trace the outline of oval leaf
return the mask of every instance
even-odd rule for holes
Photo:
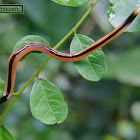
[[[43,38],[39,36],[35,35],[28,35],[24,37],[19,40],[16,44],[13,50],[13,52],[22,46],[28,43],[33,42],[38,42],[48,45],[50,44]]]
[[[16,140],[13,136],[4,125],[0,125],[0,140]]]
[[[92,81],[99,81],[103,75],[106,71],[106,65],[105,56],[101,49],[99,49],[97,50],[85,58],[79,61],[75,62],[74,61],[75,66],[80,74],[86,79]],[[90,45],[94,43],[94,41],[88,37],[80,34],[77,34],[73,39],[71,43],[70,50],[71,53],[75,53],[80,51],[84,49]]]
[[[0,79],[0,98],[3,94],[5,86],[5,82],[4,81]]]
[[[136,7],[138,4],[138,0],[110,0],[110,1],[113,6],[109,7],[108,11],[109,21],[115,28],[125,21],[128,17],[137,7]],[[140,14],[139,14],[129,27],[125,30],[127,31],[132,32],[135,32],[140,31]]]
[[[88,0],[51,0],[59,4],[69,6],[79,6],[84,5],[88,3]]]
[[[52,124],[59,123],[63,122],[66,118],[68,113],[68,108],[66,103],[64,100],[63,96],[61,92],[54,84],[49,81],[43,80],[44,79],[39,79],[34,85],[32,91],[31,90],[30,103],[30,108],[32,113],[35,118],[43,123],[48,124]]]

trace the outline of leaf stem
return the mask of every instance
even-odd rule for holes
[[[18,98],[19,96],[24,90],[31,82],[35,77],[37,77],[40,72],[44,67],[51,57],[49,55],[47,58],[41,66],[37,71],[28,81],[17,93],[14,93],[15,96],[16,94],[16,96],[11,103],[0,117],[0,122],[2,122],[2,120],[7,113],[13,105]],[[90,4],[90,7],[80,20],[78,22],[70,31],[58,44],[54,47],[54,49],[58,49],[69,37],[69,36],[75,32],[83,22],[89,14],[90,13],[92,9],[96,4],[99,0],[95,0],[94,2],[88,4]]]

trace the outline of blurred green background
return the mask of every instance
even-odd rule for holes
[[[64,96],[69,108],[69,113],[67,119],[62,124],[49,126],[43,124],[34,119],[29,108],[29,97],[32,86],[35,80],[25,90],[4,119],[4,123],[16,138],[18,140],[140,140],[140,63],[139,65],[140,57],[140,38],[139,40],[140,33],[125,33],[108,44],[103,49],[107,58],[108,70],[100,82],[92,82],[84,80],[77,72],[73,63],[61,62],[52,58],[38,76],[48,79],[57,85],[63,93]],[[7,62],[14,46],[18,40],[27,35],[38,35],[43,37],[49,41],[51,47],[55,46],[71,29],[88,9],[88,5],[80,7],[67,7],[59,5],[49,0],[6,0],[0,2],[5,4],[12,3],[19,3],[24,5],[24,14],[0,14],[0,78],[6,80]],[[95,40],[95,41],[111,31],[114,28],[109,24],[107,14],[107,9],[110,5],[109,0],[100,0],[86,20],[80,27],[77,32],[88,36]],[[18,64],[16,80],[15,91],[18,91],[36,71],[44,61],[47,56],[43,54],[31,54],[23,61]],[[58,51],[69,52],[70,43],[73,36],[71,36],[62,46]],[[5,104],[0,106],[0,113],[2,113],[8,105],[10,101]]]

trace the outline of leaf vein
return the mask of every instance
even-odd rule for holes
[[[52,110],[53,115],[56,120],[57,121],[56,117],[52,108],[48,99],[47,94],[46,96],[44,88],[41,83],[40,81],[40,84],[42,88],[44,94],[47,100],[51,110]]]

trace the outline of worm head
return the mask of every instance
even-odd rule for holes
[[[3,102],[7,101],[7,96],[2,95],[0,98],[0,104],[5,103]]]

